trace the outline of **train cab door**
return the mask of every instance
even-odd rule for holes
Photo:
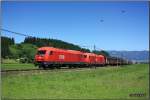
[[[52,62],[55,60],[54,55],[54,51],[49,51],[48,55],[48,59],[51,63]]]

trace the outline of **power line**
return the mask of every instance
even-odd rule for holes
[[[5,29],[0,29],[1,30],[7,32],[8,32],[19,35],[23,36],[32,37],[34,36],[28,35],[21,33],[16,32]]]

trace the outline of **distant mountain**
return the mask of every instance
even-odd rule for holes
[[[111,56],[120,57],[130,60],[137,62],[148,62],[149,60],[149,51],[148,51],[144,50],[146,51],[107,51]]]

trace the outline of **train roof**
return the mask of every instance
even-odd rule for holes
[[[68,50],[66,51],[74,54],[82,54],[82,52],[80,51],[72,50]]]
[[[84,53],[85,55],[96,56],[96,54],[92,53]]]
[[[65,51],[67,50],[57,48],[51,47],[40,47],[42,48],[38,48],[38,50],[48,50],[61,51]]]
[[[80,51],[74,50],[69,50],[63,49],[52,47],[41,47],[37,49],[40,50],[49,50],[53,51],[66,52],[76,54],[82,54],[92,56],[105,57],[103,55],[99,55],[92,53],[88,53],[86,52],[84,53]]]
[[[99,57],[105,57],[102,55],[96,55]]]
[[[82,54],[82,52],[81,51],[71,50],[67,50],[58,48],[50,47],[42,47],[37,50],[50,50],[55,51],[66,52],[76,54]]]

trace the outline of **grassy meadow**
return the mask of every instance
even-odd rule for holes
[[[73,70],[71,71],[61,71],[61,70],[48,73],[33,74],[17,75],[11,75],[3,76],[2,74],[2,82],[1,87],[2,87],[1,91],[2,99],[140,99],[148,99],[149,95],[149,65],[147,64],[138,64],[134,65],[129,65],[122,67],[104,67],[95,69],[78,71]],[[146,95],[140,97],[136,96],[130,96],[130,94],[136,94],[138,93],[143,93]]]
[[[13,59],[2,59],[1,70],[8,70],[21,69],[34,69],[38,67],[35,67],[33,63],[19,63],[17,60]]]
[[[1,64],[1,70],[8,70],[21,69],[34,69],[38,67],[33,66],[35,65],[31,63],[31,64],[24,63],[26,64],[20,63],[11,63],[13,64],[7,63],[9,64]]]

